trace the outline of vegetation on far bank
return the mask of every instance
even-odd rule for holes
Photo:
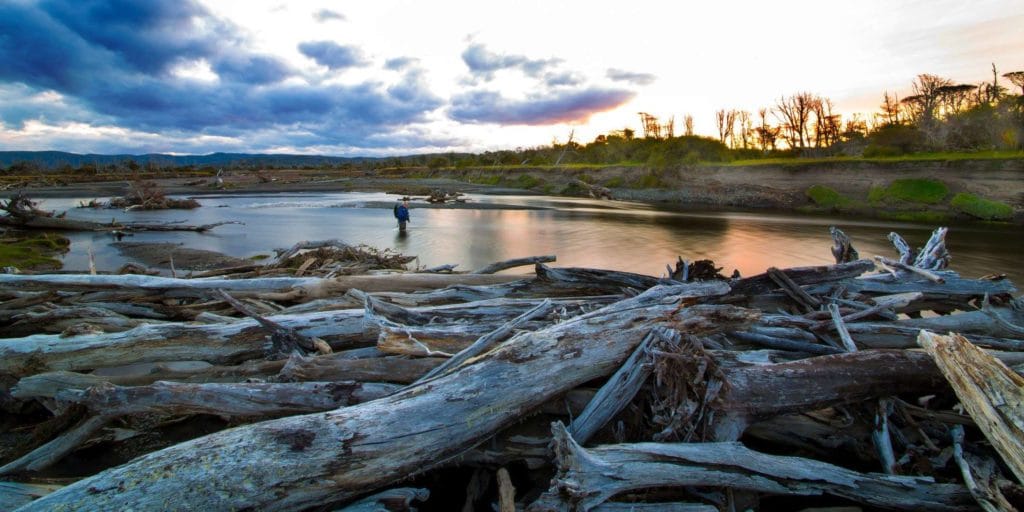
[[[895,220],[938,222],[959,216],[981,220],[996,221],[1010,221],[1015,213],[1010,205],[968,193],[961,192],[951,196],[948,188],[943,182],[932,179],[897,179],[885,187],[877,186],[870,189],[865,198],[850,197],[824,185],[813,185],[804,192],[814,205],[804,209],[874,216]]]
[[[40,234],[29,234],[7,231],[0,234],[0,268],[7,267],[12,267],[22,270],[56,270],[62,268],[62,262],[54,256],[68,252],[70,241],[66,238],[58,235],[46,233]]]

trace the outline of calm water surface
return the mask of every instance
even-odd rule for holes
[[[396,196],[379,193],[197,196],[203,207],[190,211],[125,212],[118,210],[74,209],[80,199],[46,199],[41,207],[68,211],[68,217],[105,221],[154,222],[180,221],[191,225],[240,220],[244,225],[223,225],[207,233],[140,233],[124,239],[133,242],[177,242],[191,248],[212,250],[238,257],[273,254],[272,249],[288,247],[299,241],[337,238],[352,244],[365,244],[419,257],[418,265],[458,264],[457,270],[472,270],[496,261],[525,256],[555,254],[558,266],[579,266],[624,270],[659,276],[680,256],[686,259],[713,259],[726,275],[736,268],[745,276],[762,272],[769,268],[832,263],[828,225],[839,225],[853,240],[862,257],[897,255],[885,236],[895,230],[917,248],[927,240],[934,225],[756,212],[683,212],[640,203],[525,196],[469,196],[470,204],[502,205],[502,209],[433,209],[412,207],[412,220],[407,235],[399,235],[390,209]],[[1021,227],[984,224],[951,225],[946,244],[953,256],[952,267],[966,277],[1005,272],[1018,284],[1024,277],[1018,265],[1024,245]],[[113,241],[110,234],[73,233],[71,250],[64,258],[65,270],[87,269],[90,248],[100,270],[115,270],[127,261],[108,245]]]

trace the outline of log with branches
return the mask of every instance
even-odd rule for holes
[[[870,509],[937,510],[1009,510],[1022,507],[1020,374],[1024,367],[1024,303],[1009,280],[966,279],[947,269],[946,229],[937,230],[924,248],[915,251],[893,233],[894,256],[859,260],[850,238],[834,227],[831,247],[823,236],[822,266],[772,269],[747,278],[721,276],[713,261],[679,261],[666,279],[612,270],[549,267],[535,261],[535,276],[419,273],[335,277],[327,264],[305,262],[349,247],[338,241],[306,242],[281,253],[288,277],[246,276],[247,271],[195,279],[148,276],[0,275],[0,327],[13,334],[0,340],[0,431],[9,442],[0,447],[0,501],[31,510],[121,509],[404,510],[412,507],[511,510],[769,510],[858,505]],[[90,465],[81,462],[97,452],[104,454]],[[52,485],[54,475],[76,478]]]

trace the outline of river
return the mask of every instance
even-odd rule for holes
[[[458,264],[457,270],[473,270],[493,262],[517,257],[557,254],[557,266],[577,266],[623,270],[659,276],[678,258],[714,260],[727,276],[736,268],[746,277],[773,267],[831,264],[829,225],[837,225],[848,234],[862,257],[897,255],[885,236],[895,230],[914,247],[921,247],[935,226],[912,223],[761,212],[693,212],[640,203],[529,196],[468,196],[468,209],[438,209],[413,206],[410,227],[405,236],[398,232],[391,210],[396,196],[379,193],[305,193],[301,194],[227,195],[196,196],[203,207],[193,210],[137,211],[74,209],[81,199],[43,199],[41,208],[68,211],[68,217],[104,221],[209,223],[240,220],[244,225],[224,225],[205,233],[175,232],[138,233],[124,241],[143,242],[175,242],[194,249],[207,249],[242,258],[273,254],[273,248],[286,248],[301,240],[339,239],[351,243],[391,249],[420,258],[413,265]],[[951,225],[946,244],[953,256],[952,268],[967,278],[1002,272],[1019,284],[1024,274],[1018,266],[1024,243],[1020,226],[973,223]],[[114,240],[108,233],[72,233],[70,250],[63,258],[65,271],[87,269],[90,250],[99,270],[114,271],[127,261],[110,243]]]

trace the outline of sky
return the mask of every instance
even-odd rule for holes
[[[0,150],[48,150],[108,154],[245,152],[377,156],[457,151],[477,152],[564,143],[572,132],[575,142],[587,143],[599,134],[629,127],[640,133],[639,111],[676,121],[678,135],[684,115],[693,115],[697,134],[715,136],[715,110],[770,108],[780,97],[806,91],[832,99],[838,113],[873,115],[885,91],[907,96],[916,75],[929,72],[964,84],[992,80],[992,63],[1001,73],[1024,70],[1024,0],[779,0],[659,1],[301,0],[0,0]]]

